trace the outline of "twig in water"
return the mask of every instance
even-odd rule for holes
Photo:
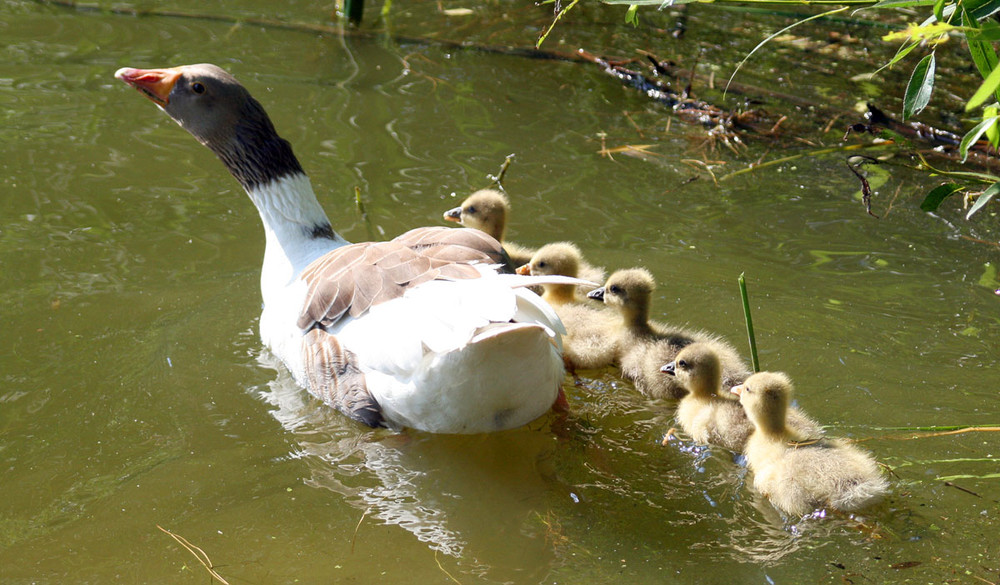
[[[363,513],[357,524],[354,532],[352,536],[351,553],[353,554],[355,547],[356,536],[363,521],[370,511],[371,507],[369,506]]]
[[[982,498],[982,496],[966,488],[957,485],[949,481],[944,481],[944,485],[949,487],[953,487],[959,490],[974,496],[978,498]]]
[[[872,192],[871,187],[866,177],[858,170],[862,165],[869,164],[879,164],[878,160],[870,157],[857,155],[853,155],[847,158],[847,166],[861,182],[862,199],[866,209],[866,211],[869,215],[877,219],[880,218],[871,211],[871,198]]]
[[[502,181],[516,153],[512,153],[507,155],[498,172],[497,175],[487,175],[487,179],[493,182],[501,191],[505,191],[502,185]]]
[[[898,185],[896,189],[893,196],[888,205],[882,217],[887,217],[891,211],[895,202],[899,196],[902,189],[902,185]]]
[[[984,244],[996,247],[1000,247],[1000,242],[994,242],[977,238],[965,235],[959,235],[960,238],[980,244]]]
[[[225,585],[230,585],[223,577],[216,572],[207,554],[199,547],[190,543],[187,539],[168,530],[159,525],[155,525],[159,529],[170,536],[182,546],[195,556],[198,561],[203,565],[212,577]]]
[[[456,584],[461,585],[461,582],[459,581],[446,570],[442,565],[438,559],[438,552],[435,548],[434,559],[439,569],[450,579]]]
[[[623,111],[623,114],[637,132],[641,139],[645,137],[641,129],[638,125],[633,119],[630,115],[628,111]]]

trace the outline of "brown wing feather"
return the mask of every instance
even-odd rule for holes
[[[342,346],[336,337],[321,329],[313,329],[303,336],[303,351],[305,371],[310,392],[319,399],[333,406],[350,417],[372,427],[377,427],[385,424],[379,404],[367,389],[365,377],[362,371],[358,368],[354,354]]]
[[[375,305],[402,296],[406,289],[437,278],[458,279],[478,278],[480,273],[471,265],[476,263],[501,264],[506,262],[506,254],[496,240],[479,230],[438,227],[412,229],[391,241],[351,244],[330,252],[310,264],[301,275],[308,287],[302,312],[296,324],[306,332],[318,324],[328,327],[347,314],[356,318]]]
[[[432,256],[437,256],[433,252],[433,248],[456,246],[464,250],[464,257],[454,260],[468,262],[477,261],[498,264],[504,263],[508,259],[499,242],[484,232],[476,229],[466,228],[451,228],[439,226],[412,229],[393,240],[402,243],[413,249],[423,251]]]
[[[355,266],[352,271],[354,278],[354,286],[350,309],[350,316],[358,317],[374,305],[401,296],[406,289],[392,281],[388,274],[377,265],[373,264]]]

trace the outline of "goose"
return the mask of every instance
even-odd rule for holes
[[[493,189],[481,189],[468,196],[460,205],[445,212],[443,216],[446,221],[456,222],[466,227],[473,228],[485,232],[501,243],[508,254],[514,267],[520,266],[529,262],[536,250],[505,240],[505,236],[507,220],[510,210],[509,200],[503,192]]]
[[[740,403],[729,394],[721,393],[722,364],[718,355],[710,344],[692,343],[677,353],[676,360],[663,366],[663,373],[676,378],[689,392],[680,400],[677,408],[676,419],[683,431],[697,443],[720,446],[738,452],[742,451],[753,430],[753,425]],[[797,409],[789,409],[789,423],[799,439],[803,440],[823,436],[822,426]]]
[[[822,507],[847,512],[857,511],[876,503],[884,497],[889,487],[874,458],[868,453],[842,440],[832,439],[802,442],[801,434],[789,426],[789,401],[794,388],[786,374],[775,372],[761,372],[751,376],[742,384],[732,388],[755,428],[744,449],[748,466],[753,473],[753,486],[768,498],[775,507],[788,514],[804,515]]]
[[[652,294],[656,287],[655,280],[649,271],[643,268],[631,268],[615,271],[603,286],[590,292],[589,297],[602,302],[618,311],[622,322],[618,361],[623,377],[632,381],[638,391],[646,397],[654,399],[679,399],[688,392],[676,377],[662,375],[661,370],[663,365],[672,361],[680,350],[695,342],[709,345],[722,364],[722,383],[726,389],[744,380],[751,373],[741,356],[729,343],[709,333],[656,322],[649,319]]]
[[[216,155],[245,190],[262,219],[266,243],[261,274],[262,311],[259,323],[261,342],[284,363],[296,381],[316,397],[364,424],[442,433],[478,433],[520,427],[547,412],[559,399],[564,372],[560,345],[561,323],[550,307],[523,287],[553,281],[499,273],[503,255],[499,242],[478,229],[417,228],[386,242],[349,243],[333,229],[289,143],[280,137],[260,103],[229,72],[208,63],[161,69],[120,68],[114,77],[137,89]]]
[[[591,303],[582,305],[581,298],[586,299],[586,293],[580,293],[580,286],[568,283],[550,283],[543,285],[542,299],[549,303],[555,310],[566,328],[567,334],[563,339],[565,363],[572,369],[599,369],[613,365],[619,353],[619,340],[621,336],[621,328],[616,315],[611,311]],[[541,247],[532,257],[530,262],[518,268],[518,274],[540,277],[550,277],[554,276],[577,277],[582,261],[582,256],[577,246],[569,242],[554,242]]]

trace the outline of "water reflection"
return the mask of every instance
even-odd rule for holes
[[[399,527],[431,550],[448,556],[461,573],[492,581],[526,578],[535,581],[560,573],[567,563],[597,563],[613,549],[627,561],[643,551],[685,557],[694,566],[713,560],[709,573],[723,575],[734,565],[776,566],[800,550],[822,547],[836,534],[853,541],[865,537],[848,518],[785,518],[749,486],[745,464],[728,451],[676,441],[659,444],[674,415],[670,404],[646,401],[614,374],[597,374],[568,385],[573,412],[567,416],[551,416],[527,428],[493,435],[447,436],[365,429],[307,396],[280,367],[277,377],[260,393],[297,447],[287,456],[307,462],[306,485],[332,492],[357,511],[360,524],[370,522]],[[265,353],[258,358],[263,366],[276,367],[273,357]]]
[[[549,492],[562,489],[554,473],[555,438],[544,425],[491,435],[449,436],[366,429],[310,398],[283,370],[262,395],[274,408],[272,414],[295,439],[299,448],[288,456],[306,461],[311,472],[305,484],[332,491],[362,513],[364,523],[375,520],[404,529],[431,549],[460,560],[467,573],[522,573],[526,570],[541,571],[555,560],[553,548],[545,533],[546,501]],[[262,364],[273,365],[273,356],[262,355]]]

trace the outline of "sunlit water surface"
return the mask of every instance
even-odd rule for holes
[[[705,150],[704,130],[671,116],[589,66],[378,39],[357,39],[200,19],[121,16],[8,1],[0,5],[0,112],[0,340],[0,583],[203,583],[211,579],[197,560],[159,526],[203,549],[218,572],[232,583],[682,583],[925,582],[997,580],[998,438],[987,432],[916,439],[892,427],[996,424],[998,340],[996,248],[969,240],[997,233],[996,216],[986,212],[970,225],[954,204],[937,216],[917,209],[931,179],[899,169],[875,199],[881,221],[865,215],[843,153],[806,157],[716,184],[695,160],[712,162],[720,175],[760,158],[808,152],[806,145],[776,154],[760,141],[741,154]],[[256,212],[213,156],[112,74],[120,66],[161,66],[206,61],[226,66],[250,87],[297,150],[338,230],[351,240],[369,237],[353,203],[359,187],[378,237],[391,237],[414,226],[441,223],[440,215],[517,153],[504,183],[515,205],[509,237],[526,245],[573,239],[593,262],[611,268],[644,265],[658,278],[654,317],[714,331],[746,348],[736,277],[747,274],[763,366],[787,371],[798,383],[798,403],[837,434],[858,438],[896,473],[890,499],[861,517],[783,518],[749,487],[746,468],[728,452],[660,441],[672,423],[671,405],[646,401],[612,371],[566,380],[571,413],[550,415],[522,429],[488,436],[448,437],[362,428],[313,400],[261,348],[256,332],[262,236]],[[716,22],[728,12],[692,12],[685,44],[619,26],[622,10],[582,14],[550,40],[554,48],[631,46],[622,40],[659,38],[662,51],[693,54],[699,43],[717,43],[713,63],[731,63],[788,20]],[[489,42],[515,37],[526,45],[551,15],[531,5],[489,4],[463,22],[423,4],[394,8],[399,32]],[[325,21],[331,9],[291,5],[279,14],[250,2],[212,8],[218,13]],[[653,144],[651,157],[600,156],[602,132],[607,145]],[[669,14],[648,12],[647,28],[669,24]],[[725,31],[741,27],[755,32],[731,39]],[[822,138],[837,145],[842,125]]]

